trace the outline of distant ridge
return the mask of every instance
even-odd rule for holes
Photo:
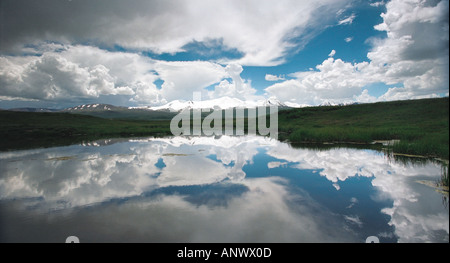
[[[329,101],[325,101],[323,102],[319,105],[317,106],[340,106],[355,105],[360,103],[357,102],[349,102],[337,103]]]
[[[118,106],[107,104],[85,104],[78,106],[67,108],[60,112],[66,112],[74,114],[78,114],[89,115],[109,119],[123,119],[146,120],[167,120],[172,119],[176,114],[171,112],[166,111],[162,111],[147,109],[137,108],[133,108]]]
[[[147,120],[164,120],[171,119],[179,112],[186,109],[218,109],[222,110],[234,108],[240,108],[247,109],[252,108],[276,106],[280,108],[292,108],[273,98],[265,100],[253,101],[244,101],[234,98],[224,97],[219,99],[200,101],[184,101],[176,100],[162,106],[150,107],[152,106],[134,107],[128,107],[116,106],[108,104],[85,104],[72,107],[61,110],[60,112],[66,112],[76,114],[81,114],[110,119],[124,119]]]
[[[81,105],[64,109],[62,112],[73,112],[71,113],[78,112],[84,112],[107,111],[120,110],[124,110],[128,109],[126,107],[116,106],[108,104],[84,104],[82,105]]]
[[[117,106],[109,104],[84,104],[60,110],[61,109],[38,108],[26,107],[9,109],[9,111],[24,112],[62,112],[87,115],[110,119],[125,119],[148,120],[164,120],[171,119],[179,112],[186,109],[215,109],[224,110],[233,108],[248,109],[260,107],[265,107],[276,106],[281,109],[312,107],[310,105],[287,102],[283,103],[275,98],[270,98],[265,100],[251,101],[244,101],[236,98],[224,97],[217,99],[197,101],[188,100],[190,101],[175,100],[161,106],[151,106],[131,107]],[[318,106],[344,106],[358,103],[335,103],[326,101]]]
[[[15,108],[9,109],[9,111],[24,112],[56,112],[61,111],[56,109],[40,108],[36,108],[26,107],[24,108]],[[1,108],[0,110],[2,110]]]
[[[195,101],[187,101],[175,100],[166,104],[161,106],[151,107],[136,107],[141,109],[158,110],[165,110],[169,111],[176,112],[186,109],[219,109],[224,110],[234,108],[241,108],[245,109],[261,107],[265,107],[276,106],[282,108],[291,108],[285,104],[274,98],[270,98],[265,100],[251,101],[243,101],[239,99],[235,98],[225,97],[221,97],[223,98],[209,100]]]

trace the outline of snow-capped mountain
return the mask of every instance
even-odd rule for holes
[[[141,109],[145,108],[151,110],[159,110],[180,111],[184,109],[218,109],[243,108],[247,108],[268,107],[272,106],[285,107],[289,107],[275,98],[270,98],[266,100],[250,101],[243,101],[236,98],[224,97],[222,98],[209,100],[195,101],[185,101],[175,100],[171,102],[161,106],[153,107],[140,107]]]
[[[65,109],[64,111],[74,112],[89,111],[108,111],[120,109],[122,109],[125,107],[120,107],[107,104],[83,104],[85,105],[81,105]]]
[[[338,103],[331,101],[324,101],[319,105],[317,106],[345,106],[349,105],[358,104],[355,102],[342,102]]]
[[[280,108],[298,108],[308,106],[289,102],[284,104],[275,98],[271,98],[263,100],[251,101],[245,101],[235,98],[223,97],[218,99],[195,101],[189,101],[175,100],[161,106],[128,107],[124,107],[107,104],[85,104],[72,107],[61,110],[61,112],[66,112],[91,115],[99,117],[112,118],[122,118],[155,119],[170,119],[178,112],[185,109],[215,109],[224,110],[233,108],[248,109],[252,108],[276,106]]]
[[[284,106],[285,105],[290,108],[298,108],[311,107],[311,105],[307,104],[300,104],[292,102],[284,102]]]
[[[77,114],[82,114],[105,118],[112,119],[127,119],[150,120],[154,120],[163,119],[165,120],[173,118],[176,114],[176,113],[164,111],[158,111],[147,108],[133,108],[118,106],[107,104],[85,104],[61,110],[61,112],[67,112]]]

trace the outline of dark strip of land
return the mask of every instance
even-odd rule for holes
[[[65,113],[47,113],[25,112],[0,111],[0,151],[71,145],[85,141],[90,141],[105,138],[130,137],[147,136],[160,136],[171,135],[170,130],[170,120],[156,120],[152,121],[128,120],[114,120],[84,115]]]
[[[280,110],[278,127],[280,140],[287,140],[294,143],[322,143],[326,142],[347,143],[370,143],[376,140],[401,140],[393,146],[393,151],[397,153],[443,158],[448,160],[449,152],[449,98],[443,98],[387,102],[344,106],[314,107]],[[75,144],[85,140],[119,137],[160,136],[171,135],[170,128],[170,120],[138,120],[130,118],[126,119],[107,119],[90,116],[64,113],[44,113],[0,111],[0,151],[41,147],[48,147]]]

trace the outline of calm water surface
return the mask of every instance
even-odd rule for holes
[[[207,137],[185,138],[156,138],[115,141],[111,140],[75,146],[0,153],[0,242],[64,242],[67,236],[77,236],[81,242],[364,242],[368,236],[377,236],[381,242],[449,242],[449,211],[445,196],[419,181],[424,180],[435,182],[440,178],[441,166],[433,162],[397,162],[374,150],[344,148],[318,149],[296,149],[288,144],[262,137],[223,137],[219,138]]]

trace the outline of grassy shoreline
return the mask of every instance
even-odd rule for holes
[[[278,118],[279,140],[293,143],[308,144],[339,143],[347,143],[368,145],[377,140],[400,140],[391,147],[394,153],[449,159],[449,97],[445,98],[414,100],[343,106],[312,107],[297,109],[279,110]],[[131,119],[113,120],[90,116],[65,113],[41,113],[0,111],[0,151],[69,145],[84,141],[116,137],[161,136],[170,136],[170,120],[135,120]]]
[[[46,113],[20,112],[0,111],[0,144],[0,151],[60,146],[64,146],[79,143],[83,141],[90,141],[115,137],[159,136],[171,135],[170,130],[170,120],[164,120],[145,121],[133,120],[113,120],[90,116],[66,113]]]
[[[344,106],[314,107],[279,111],[279,125],[280,139],[296,143],[322,143],[326,142],[343,143],[359,143],[368,144],[378,140],[401,140],[392,146],[393,152],[398,153],[442,158],[448,160],[449,156],[449,101],[448,97],[446,98],[388,102]]]

